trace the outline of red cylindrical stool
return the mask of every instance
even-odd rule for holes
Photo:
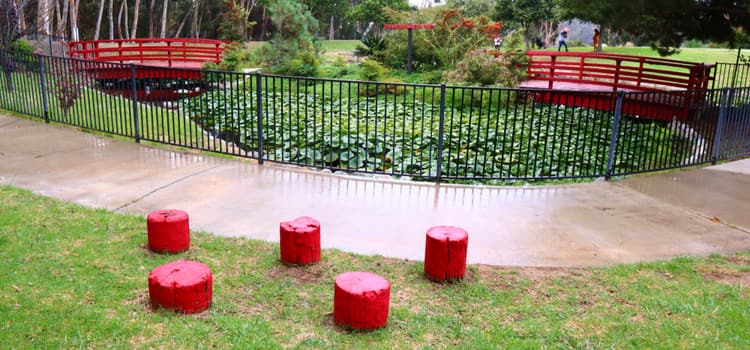
[[[465,276],[468,239],[468,235],[467,231],[459,227],[447,226],[436,226],[429,229],[426,234],[426,239],[424,269],[427,276],[431,279],[437,281],[447,281],[460,280]]]
[[[200,312],[209,308],[212,297],[212,273],[206,265],[196,262],[183,260],[179,260],[154,268],[148,276],[149,294],[152,305],[175,310],[173,311],[188,314]]]
[[[320,237],[320,223],[316,220],[309,217],[303,216],[293,220],[280,223],[280,253],[282,263],[291,264],[307,264],[319,262],[321,258]]]
[[[373,273],[354,271],[356,272],[348,272],[338,275],[335,279],[334,304],[334,319],[336,324],[354,329],[369,330],[384,327],[387,323],[390,295],[390,283],[382,277]]]
[[[148,238],[148,245],[150,250],[157,252],[164,252],[175,253],[187,250],[190,244],[189,221],[188,214],[182,210],[168,209],[154,211],[148,214],[147,218]]]

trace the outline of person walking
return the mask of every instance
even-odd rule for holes
[[[600,51],[599,47],[600,41],[600,32],[598,28],[594,28],[593,40],[593,44],[594,52],[596,52]]]
[[[558,36],[557,40],[558,42],[558,52],[562,50],[563,45],[565,48],[565,52],[569,52],[568,51],[567,39],[569,28],[565,26]]]

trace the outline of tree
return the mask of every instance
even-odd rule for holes
[[[405,0],[363,0],[351,9],[348,15],[349,18],[356,21],[366,22],[370,22],[374,24],[375,28],[382,28],[382,25],[388,23],[387,9],[396,10],[404,10],[408,9],[408,2]]]
[[[495,6],[496,1],[492,0],[448,0],[447,3],[448,6],[455,9],[459,9],[462,15],[468,17],[472,17],[485,16],[492,12]],[[504,18],[500,18],[504,20]]]
[[[498,0],[494,9],[494,17],[503,21],[511,27],[522,28],[526,30],[526,38],[524,38],[528,47],[531,38],[541,36],[548,46],[557,30],[557,24],[561,17],[560,0]]]
[[[750,0],[671,0],[649,1],[615,0],[561,0],[569,18],[578,18],[601,24],[617,32],[627,32],[638,36],[640,40],[648,43],[663,55],[674,54],[684,41],[694,39],[706,41],[724,42],[735,45],[739,37],[740,28],[750,28]]]

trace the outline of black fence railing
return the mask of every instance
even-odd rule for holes
[[[0,81],[0,108],[51,121],[125,137],[268,161],[357,173],[373,173],[440,181],[492,181],[609,177],[697,165],[750,155],[750,88],[732,88],[684,92],[614,93],[468,87],[320,79],[244,73],[179,69],[149,69],[145,67],[2,51],[0,55],[2,74]],[[674,106],[689,108],[688,116],[661,120],[644,117]]]

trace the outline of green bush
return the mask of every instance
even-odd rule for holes
[[[11,51],[15,51],[23,53],[32,53],[36,50],[35,49],[32,45],[27,42],[23,40],[19,40],[15,41],[9,45],[9,50]]]
[[[361,68],[359,75],[360,80],[369,81],[381,81],[386,74],[388,73],[388,69],[379,62],[375,60],[371,59],[365,59],[361,64]]]
[[[361,44],[357,45],[354,52],[356,56],[363,57],[368,57],[376,59],[382,59],[384,51],[386,50],[386,42],[383,36],[375,34],[369,33],[361,39]]]
[[[274,67],[273,71],[277,74],[305,77],[317,77],[319,74],[320,63],[314,54],[307,52],[302,52],[292,59],[284,60],[278,65]]]

